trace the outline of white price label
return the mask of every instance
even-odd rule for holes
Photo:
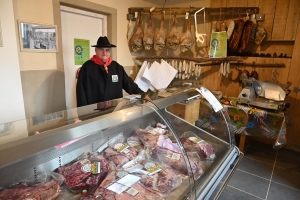
[[[126,191],[127,193],[133,196],[136,196],[139,192],[139,191],[131,187],[129,187]]]

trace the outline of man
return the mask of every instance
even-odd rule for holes
[[[130,94],[138,94],[143,92],[133,80],[128,76],[123,67],[117,62],[112,60],[110,56],[111,54],[111,48],[116,46],[110,43],[107,37],[99,37],[96,45],[92,45],[92,47],[95,47],[95,55],[89,60],[84,63],[81,68],[79,72],[76,88],[77,107],[88,105],[123,97],[123,89]]]

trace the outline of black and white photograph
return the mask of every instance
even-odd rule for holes
[[[20,43],[21,51],[25,51],[46,52],[57,52],[57,41],[56,37],[57,31],[56,25],[47,25],[43,24],[20,21],[19,20],[20,39]]]

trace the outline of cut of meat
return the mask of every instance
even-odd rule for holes
[[[152,148],[156,146],[158,140],[160,135],[159,134],[155,135],[152,133],[151,133],[144,129],[138,129],[134,135],[133,136],[137,137],[143,144],[145,147],[149,147]]]
[[[174,21],[173,26],[171,30],[166,39],[166,44],[167,48],[172,49],[170,50],[176,51],[178,49],[180,42],[180,35],[177,29],[178,27],[178,23],[176,19],[176,13],[174,16]]]
[[[127,154],[123,152],[120,153],[113,149],[114,148],[109,147],[105,149],[104,153],[104,157],[109,160],[115,163],[116,165],[121,166],[125,164],[131,160],[133,160],[138,154],[138,153],[135,149],[131,147],[127,148],[130,151]]]
[[[22,184],[16,187],[16,186],[6,189],[0,192],[0,200],[16,200],[20,199],[21,200],[25,199],[46,200],[50,200],[54,199],[58,196],[60,187],[60,183],[54,179],[52,179],[44,183],[40,183],[30,186],[26,184]]]
[[[203,140],[197,144],[192,141],[188,138],[182,138],[181,140],[183,144],[186,151],[189,152],[193,152],[197,151],[198,152],[200,157],[202,158],[209,159],[214,159],[215,157],[214,149],[213,149],[212,145],[207,142]]]
[[[144,35],[143,42],[144,48],[147,50],[151,50],[149,49],[153,48],[154,42],[154,33],[152,25],[152,14],[150,11],[149,17],[149,21],[147,27],[146,33]]]
[[[186,166],[185,161],[182,155],[183,154],[173,152],[167,149],[161,148],[162,147],[157,147],[152,151],[151,156],[160,160],[160,162],[161,162],[186,175],[190,174],[187,172],[189,171]],[[196,157],[188,155],[189,163],[186,164],[189,165],[190,165],[194,177],[198,178],[200,176],[199,175],[203,174],[203,170],[201,168],[199,164],[200,158],[199,160],[199,156]],[[179,156],[174,158],[170,157],[174,154]]]
[[[154,49],[156,50],[160,50],[164,48],[165,46],[165,39],[166,41],[164,26],[164,14],[162,13],[161,19],[159,32],[158,33],[155,37],[154,42]]]
[[[131,45],[133,52],[136,52],[142,49],[143,45],[143,34],[144,36],[142,24],[142,18],[140,14],[138,25],[137,23],[137,27],[136,31],[133,36],[132,35],[130,42],[131,40]]]
[[[83,189],[92,187],[96,185],[104,179],[106,175],[109,170],[109,166],[108,162],[104,159],[101,159],[93,156],[86,159],[82,159],[77,161],[58,168],[58,173],[62,174],[65,178],[64,182],[68,189],[73,190],[71,191],[77,192],[81,191]],[[101,173],[93,175],[92,172],[87,170],[83,170],[84,166],[91,164],[95,163],[93,162],[100,162]]]
[[[160,166],[162,170],[152,175],[142,175],[140,181],[145,187],[154,192],[165,198],[166,197],[175,189],[182,183],[182,180],[178,174],[170,167],[165,164],[159,163],[155,163],[155,164]]]
[[[195,42],[194,41],[194,37],[192,36],[191,29],[191,23],[190,18],[192,17],[189,17],[187,26],[186,31],[182,36],[180,40],[180,49],[183,53],[184,52],[190,49],[191,49],[191,48]]]
[[[88,195],[80,198],[80,200],[94,200],[98,199],[109,200],[142,200],[163,200],[160,196],[152,192],[146,188],[140,183],[138,182],[134,183],[131,187],[138,191],[138,192],[139,193],[134,196],[131,195],[126,192],[121,192],[123,193],[118,194],[106,188],[107,187],[111,184],[116,181],[117,177],[117,172],[115,171],[111,171],[107,176],[103,182],[101,183],[99,187],[96,187],[91,190]]]

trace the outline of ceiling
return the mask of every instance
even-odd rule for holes
[[[165,1],[166,1],[165,7],[166,6],[168,6],[178,4],[186,3],[203,1],[205,0],[143,0],[154,4],[155,4],[162,7]]]

